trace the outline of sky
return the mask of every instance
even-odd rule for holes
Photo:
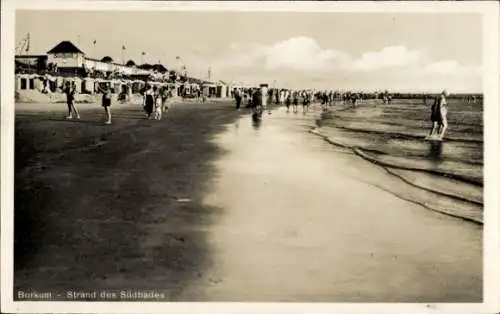
[[[190,75],[206,79],[210,70],[212,79],[236,83],[253,84],[268,83],[277,87],[297,88],[382,90],[401,91],[438,91],[444,89],[453,92],[482,92],[482,20],[479,14],[426,13],[255,12],[132,11],[16,11],[16,45],[30,32],[30,54],[44,54],[64,39],[71,41],[90,57],[99,58],[110,56],[117,62],[122,62],[122,46],[125,46],[123,59],[141,63],[163,63],[168,68],[178,69],[185,64]]]

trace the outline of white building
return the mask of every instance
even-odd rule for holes
[[[84,52],[69,41],[63,41],[47,52],[47,62],[50,63],[56,64],[60,72],[82,73],[85,70],[105,72],[117,72],[126,75],[148,75],[149,71],[111,62],[104,62],[97,59],[87,58]]]

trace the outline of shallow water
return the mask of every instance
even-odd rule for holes
[[[483,125],[482,118],[483,108],[482,104],[469,104],[457,101],[450,101],[449,126],[444,142],[429,142],[424,140],[429,128],[428,114],[429,108],[420,103],[401,100],[391,105],[369,102],[358,107],[359,108],[337,111],[342,105],[337,104],[332,112],[322,116],[319,131],[330,139],[333,143],[354,149],[361,156],[370,161],[391,169],[406,170],[404,177],[409,181],[414,182],[429,190],[442,192],[443,179],[447,188],[446,194],[456,198],[478,202],[477,195],[482,195],[483,179]],[[482,206],[476,210],[482,212]],[[425,181],[425,186],[421,185]]]

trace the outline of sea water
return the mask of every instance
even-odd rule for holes
[[[400,178],[403,184],[409,184],[445,197],[459,201],[473,207],[482,212],[483,206],[483,104],[479,102],[474,104],[459,100],[449,99],[448,128],[442,142],[425,140],[431,126],[430,117],[430,104],[424,104],[422,100],[394,100],[390,105],[372,100],[359,104],[356,108],[340,103],[335,104],[330,112],[324,115],[318,122],[321,131],[332,143],[350,148],[353,152],[367,160],[383,167],[391,174]]]

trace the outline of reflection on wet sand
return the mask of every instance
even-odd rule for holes
[[[383,170],[350,154],[340,153],[319,138],[305,131],[314,123],[313,114],[295,116],[287,115],[285,111],[274,111],[272,116],[266,116],[256,134],[251,116],[241,118],[238,134],[226,132],[216,138],[216,143],[229,152],[216,162],[217,180],[212,193],[205,199],[205,203],[225,209],[220,218],[210,229],[209,236],[213,265],[204,275],[211,280],[196,281],[191,291],[201,299],[215,301],[325,301],[354,302],[359,301],[382,302],[479,302],[482,295],[482,275],[481,228],[471,224],[432,212],[401,199],[379,188],[376,184],[383,182],[402,185]]]
[[[441,160],[442,160],[442,145],[443,145],[441,141],[431,141],[429,145],[429,156],[433,161],[438,162]]]

